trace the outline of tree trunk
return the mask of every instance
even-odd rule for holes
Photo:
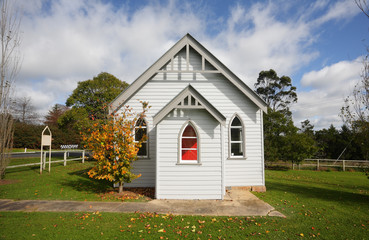
[[[123,182],[119,182],[119,188],[118,192],[119,194],[123,193],[123,185],[124,183]]]

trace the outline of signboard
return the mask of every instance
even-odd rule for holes
[[[44,146],[51,146],[51,135],[42,135],[41,145]]]
[[[46,151],[44,155],[43,152],[43,148],[44,146],[48,146],[49,148],[49,173],[51,169],[51,150],[52,138],[52,134],[50,129],[47,125],[42,132],[41,137],[41,147],[40,166],[40,174],[42,174],[42,170],[45,169],[46,159]],[[49,134],[47,135],[45,134],[46,130],[47,130]]]

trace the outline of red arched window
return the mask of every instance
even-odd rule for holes
[[[184,130],[181,137],[181,160],[186,161],[197,161],[198,159],[198,140],[197,135],[195,130],[191,124],[188,124]]]

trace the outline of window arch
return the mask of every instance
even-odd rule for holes
[[[144,118],[140,118],[136,121],[135,128],[135,142],[139,142],[145,135],[146,137],[146,139],[142,143],[137,154],[138,157],[148,157],[148,139],[147,122]]]
[[[186,163],[198,163],[199,161],[199,138],[198,134],[194,125],[189,122],[188,123],[184,125],[181,132],[179,142],[179,162]]]
[[[232,158],[241,158],[245,157],[245,146],[244,133],[244,129],[242,121],[240,117],[236,114],[235,114],[231,120],[230,122],[229,131],[229,157]]]

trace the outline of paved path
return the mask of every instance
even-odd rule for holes
[[[16,211],[39,212],[93,212],[97,211],[104,212],[122,212],[126,213],[139,212],[155,212],[160,214],[189,215],[231,216],[271,216],[286,217],[277,211],[275,211],[273,207],[259,199],[254,195],[247,191],[233,191],[227,196],[226,200],[154,200],[147,202],[98,202],[76,201],[63,201],[41,200],[23,200],[17,201],[4,199],[0,199],[0,211]]]

